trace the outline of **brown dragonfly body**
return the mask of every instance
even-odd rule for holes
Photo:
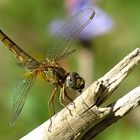
[[[21,65],[24,65],[25,67],[33,72],[34,72],[38,75],[42,74],[41,75],[45,80],[61,87],[63,87],[65,80],[69,73],[66,72],[58,63],[49,61],[39,62],[35,60],[35,59],[30,56],[16,45],[13,41],[0,30],[0,39],[9,49],[15,56],[17,58],[21,61]],[[75,84],[75,89],[78,90],[82,89],[84,87],[77,87]]]
[[[95,13],[94,10],[89,8],[82,11],[81,11],[74,16],[69,19],[56,33],[64,32],[64,30],[69,30],[65,37],[60,39],[56,41],[57,35],[54,35],[51,41],[50,42],[49,47],[47,50],[47,57],[45,61],[41,62],[39,62],[33,58],[25,52],[22,49],[0,30],[0,39],[9,49],[14,55],[14,56],[20,60],[20,63],[17,65],[24,67],[30,71],[17,86],[15,89],[14,95],[13,106],[11,125],[13,125],[14,124],[22,109],[24,105],[28,92],[37,76],[42,75],[43,79],[49,82],[55,86],[55,87],[48,102],[48,110],[50,113],[50,108],[51,102],[54,108],[54,104],[53,100],[57,90],[60,88],[60,95],[59,99],[60,103],[64,106],[61,100],[66,96],[71,100],[68,96],[66,92],[67,88],[81,92],[85,85],[85,82],[83,78],[79,76],[79,74],[75,72],[67,72],[58,64],[58,60],[62,59],[63,57],[67,56],[73,52],[73,50],[70,50],[70,46],[79,34],[90,22],[93,18]],[[88,15],[86,19],[85,20],[85,17],[82,23],[80,18],[85,15]]]

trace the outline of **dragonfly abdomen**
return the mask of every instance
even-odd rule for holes
[[[27,63],[34,62],[34,64],[38,64],[38,62],[26,53],[21,49],[17,46],[19,45],[15,45],[17,44],[15,43],[7,36],[0,30],[0,39],[9,49],[14,55],[14,56],[20,60],[21,62],[26,64]]]

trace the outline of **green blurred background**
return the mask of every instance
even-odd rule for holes
[[[39,60],[44,60],[47,46],[47,27],[52,20],[56,17],[64,18],[65,14],[65,10],[63,5],[63,1],[57,0],[26,0],[22,1],[16,0],[0,0],[0,28],[17,43],[20,47]],[[45,121],[48,117],[47,106],[47,102],[50,95],[51,91],[48,84],[42,80],[36,80],[35,84],[31,90],[23,110],[20,115],[14,127],[10,128],[9,123],[11,115],[12,101],[13,95],[12,95],[14,87],[20,77],[24,74],[25,70],[18,68],[15,64],[18,62],[4,45],[0,44],[0,140],[14,140],[20,138]],[[102,76],[110,69],[120,60],[131,51],[140,46],[140,42],[139,38],[140,34],[140,0],[103,0],[97,2],[99,6],[111,16],[114,20],[115,26],[111,33],[99,37],[94,40],[94,53],[95,57],[94,80],[95,80]],[[99,140],[138,140],[140,136],[140,120],[139,107],[118,122],[107,129],[94,139]],[[112,102],[122,96],[134,87],[138,86],[140,82],[139,78],[140,74],[140,66],[138,66],[133,72],[123,83],[115,92],[115,94],[110,98],[108,102]],[[71,70],[78,70],[75,64],[78,63],[73,59],[69,59],[72,64],[70,67]],[[58,103],[58,108],[60,108]],[[76,59],[76,53],[75,56]]]

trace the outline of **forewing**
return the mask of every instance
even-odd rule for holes
[[[15,122],[19,115],[25,103],[26,98],[28,94],[28,92],[30,89],[37,75],[35,74],[37,73],[31,73],[25,80],[25,78],[21,81],[19,82],[15,89],[14,94],[13,104],[12,113],[12,118],[10,124],[10,126],[12,126],[16,123]]]
[[[72,53],[73,51],[74,50],[70,50],[70,47],[73,42],[78,36],[83,29],[88,25],[93,18],[95,14],[95,13],[94,9],[90,8],[86,9],[85,9],[79,12],[75,15],[68,19],[66,23],[56,31],[56,32],[50,39],[48,43],[47,54],[47,59],[53,61],[57,61],[62,58]]]

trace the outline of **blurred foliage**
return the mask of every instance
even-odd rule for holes
[[[54,1],[50,0],[26,0],[22,1],[16,0],[0,0],[0,28],[18,44],[23,49],[28,52],[32,56],[41,60],[45,59],[45,53],[47,46],[47,27],[50,22],[56,17],[64,18],[65,14],[63,6],[63,1],[57,0]],[[9,123],[11,113],[12,99],[12,94],[13,88],[20,77],[25,71],[18,68],[14,65],[17,61],[11,54],[4,45],[0,44],[0,67],[1,65],[0,74],[0,125],[0,139],[5,140],[14,139],[18,139],[46,120],[47,116],[47,102],[50,95],[51,91],[48,84],[41,80],[36,80],[34,85],[27,100],[24,108],[21,114],[14,127],[10,128]],[[137,47],[139,47],[140,41],[139,42],[140,30],[140,19],[139,15],[140,11],[139,4],[140,6],[140,0],[106,0],[98,1],[98,5],[112,16],[115,23],[115,27],[112,32],[106,35],[98,37],[93,42],[94,46],[93,50],[95,55],[95,72],[94,77],[96,79],[102,76],[120,60],[131,51]],[[117,123],[111,126],[98,136],[94,139],[107,140],[138,140],[140,136],[140,116],[135,113],[139,110],[137,109],[131,113]],[[139,65],[129,77],[120,87],[115,93],[116,93],[110,100],[114,101],[133,88],[139,84]],[[73,63],[77,63],[72,58]],[[60,109],[60,105],[58,108]]]

